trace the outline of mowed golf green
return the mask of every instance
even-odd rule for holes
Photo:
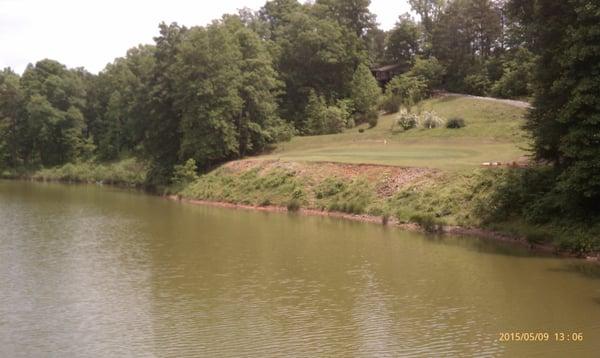
[[[368,130],[364,124],[359,127],[365,130],[360,134],[357,127],[343,133],[331,135],[296,137],[289,142],[279,144],[273,152],[258,158],[300,161],[325,161],[349,163],[363,163],[447,169],[459,169],[482,165],[485,162],[513,162],[523,158],[526,154],[527,140],[522,129],[523,121],[527,110],[508,104],[467,97],[453,96],[430,99],[421,104],[421,111],[432,111],[444,118],[461,117],[466,121],[466,127],[458,129],[437,128],[433,129],[418,128],[405,131],[392,125],[397,114],[381,116],[377,127]]]

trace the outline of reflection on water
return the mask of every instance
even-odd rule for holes
[[[470,238],[430,238],[385,227],[325,218],[250,212],[191,206],[109,188],[0,182],[0,356],[360,356],[487,355],[594,356],[600,347],[600,284],[595,267],[584,262],[529,256],[526,251]],[[499,332],[530,331],[582,331],[585,338],[583,343],[499,343]]]

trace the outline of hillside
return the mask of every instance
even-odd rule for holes
[[[536,225],[510,213],[497,216],[497,201],[519,193],[512,182],[521,171],[513,172],[504,166],[490,168],[482,166],[482,162],[522,163],[526,161],[527,140],[521,128],[526,109],[504,103],[466,96],[446,96],[423,101],[422,110],[433,111],[445,118],[462,117],[467,126],[459,129],[436,128],[391,131],[394,115],[381,115],[378,125],[371,129],[361,124],[362,134],[356,127],[334,135],[295,137],[289,142],[280,143],[271,153],[228,162],[199,177],[191,170],[166,191],[182,199],[273,210],[303,210],[313,213],[354,216],[362,220],[390,222],[402,225],[417,225],[428,231],[451,230],[469,228],[476,233],[479,228],[488,229],[483,234],[502,233],[535,244],[548,245],[578,253],[595,252],[599,246],[593,228],[580,226],[578,222],[565,221]],[[106,166],[97,166],[83,163],[43,170],[33,175],[34,179],[93,182],[123,182],[123,178],[142,178],[138,163],[125,161]]]
[[[437,128],[433,129],[391,130],[395,114],[381,116],[376,128],[368,129],[366,125],[359,126],[365,130],[362,134],[355,128],[347,130],[342,134],[296,137],[289,142],[279,144],[273,152],[258,158],[294,161],[319,161],[351,163],[361,163],[433,168],[450,170],[474,167],[490,161],[510,162],[522,160],[524,155],[527,141],[521,128],[526,109],[506,104],[465,96],[446,96],[426,100],[421,107],[425,111],[433,111],[443,118],[462,117],[468,125],[460,129]]]
[[[489,161],[511,162],[524,160],[526,140],[521,129],[525,109],[503,103],[465,96],[444,96],[423,101],[421,111],[433,111],[444,118],[461,117],[466,121],[466,127],[458,129],[437,128],[433,129],[391,130],[395,114],[381,116],[376,127],[369,130],[366,125],[347,130],[340,134],[296,137],[289,142],[281,143],[270,153],[227,163],[176,191],[183,198],[263,207],[270,206],[295,210],[300,208],[380,217],[400,223],[417,223],[427,230],[435,230],[445,225],[459,225],[469,227],[481,227],[487,212],[485,208],[505,170],[481,168],[481,163]]]

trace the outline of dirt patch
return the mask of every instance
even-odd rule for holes
[[[320,182],[330,177],[334,177],[342,179],[351,180],[359,177],[375,184],[377,195],[381,197],[387,197],[391,196],[407,185],[438,174],[437,170],[425,168],[405,167],[367,164],[353,164],[329,162],[304,162],[273,160],[264,160],[248,159],[230,162],[224,165],[224,167],[235,172],[241,172],[251,170],[257,170],[262,173],[277,169],[282,169],[291,171],[300,176],[316,183]]]

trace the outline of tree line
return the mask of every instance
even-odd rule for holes
[[[600,190],[597,157],[598,105],[594,91],[597,87],[597,34],[598,6],[587,0],[556,2],[549,0],[408,0],[419,21],[409,14],[400,15],[395,26],[387,32],[378,28],[375,16],[369,10],[370,0],[319,0],[303,4],[295,0],[272,0],[256,11],[244,9],[203,26],[188,27],[162,23],[153,43],[132,48],[96,75],[81,68],[70,69],[49,58],[28,66],[21,76],[8,68],[0,71],[0,168],[38,168],[85,160],[109,161],[132,155],[150,162],[148,181],[152,185],[169,183],[174,166],[192,159],[204,170],[230,159],[263,152],[272,144],[299,135],[335,133],[363,122],[376,126],[379,108],[390,111],[429,96],[435,89],[512,98],[534,96],[534,109],[527,122],[537,158],[554,163],[560,170],[560,182],[588,198],[598,198]],[[369,69],[384,64],[403,64],[408,71],[388,84],[383,94]]]

